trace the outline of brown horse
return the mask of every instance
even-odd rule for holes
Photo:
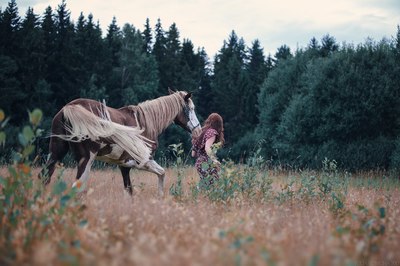
[[[39,176],[45,184],[49,183],[56,164],[62,160],[69,150],[72,151],[78,164],[76,179],[73,186],[81,190],[85,188],[91,167],[94,160],[98,160],[119,165],[122,175],[125,189],[132,195],[132,187],[129,172],[132,167],[154,173],[158,176],[158,193],[162,197],[164,184],[165,170],[152,159],[158,145],[158,137],[168,126],[174,122],[196,136],[200,131],[200,124],[195,113],[195,107],[191,99],[191,94],[183,91],[175,92],[169,90],[170,95],[141,103],[136,106],[128,106],[116,109],[107,106],[103,103],[88,99],[77,99],[64,106],[53,118],[51,132],[49,149],[50,155],[44,167]]]

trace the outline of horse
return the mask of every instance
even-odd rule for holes
[[[76,181],[71,185],[81,191],[85,188],[93,161],[97,160],[118,165],[122,176],[125,190],[132,196],[132,187],[129,173],[131,168],[147,171],[158,175],[158,195],[162,197],[164,192],[165,171],[153,158],[158,145],[158,137],[170,124],[175,123],[194,136],[199,136],[201,128],[195,112],[195,106],[191,98],[191,94],[184,91],[175,92],[169,89],[169,95],[146,101],[135,106],[131,105],[116,109],[109,107],[104,103],[95,100],[79,98],[68,103],[55,115],[52,121],[49,148],[49,156],[42,170],[39,174],[39,177],[45,185],[49,184],[56,165],[64,158],[68,151],[72,151],[77,163]]]

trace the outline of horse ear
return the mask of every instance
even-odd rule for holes
[[[184,98],[185,102],[186,101],[190,98],[191,98],[192,94],[192,92],[190,92],[186,94]]]
[[[174,94],[175,92],[168,87],[168,90],[169,94]]]

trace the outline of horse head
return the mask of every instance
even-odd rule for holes
[[[195,137],[199,136],[201,132],[201,126],[195,112],[195,106],[191,98],[192,94],[193,93],[189,93],[181,91],[182,92],[178,92],[180,95],[184,100],[184,105],[182,109],[178,114],[174,120],[174,122],[190,133]],[[169,93],[171,94],[176,93],[169,89]]]

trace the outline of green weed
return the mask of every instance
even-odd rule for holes
[[[78,254],[74,250],[81,248],[76,239],[75,228],[79,224],[83,226],[86,222],[82,218],[83,207],[75,200],[76,191],[68,187],[66,183],[59,178],[48,194],[40,182],[34,182],[32,176],[32,156],[35,148],[34,144],[36,139],[41,136],[42,132],[38,127],[42,118],[42,112],[36,108],[33,112],[29,112],[30,124],[24,127],[17,137],[21,147],[13,156],[13,164],[8,167],[8,173],[4,176],[0,176],[0,263],[5,264],[23,263],[28,261],[29,254],[33,252],[35,244],[44,241],[51,241],[49,237],[60,236],[69,242],[54,242],[61,256],[68,254]]]

